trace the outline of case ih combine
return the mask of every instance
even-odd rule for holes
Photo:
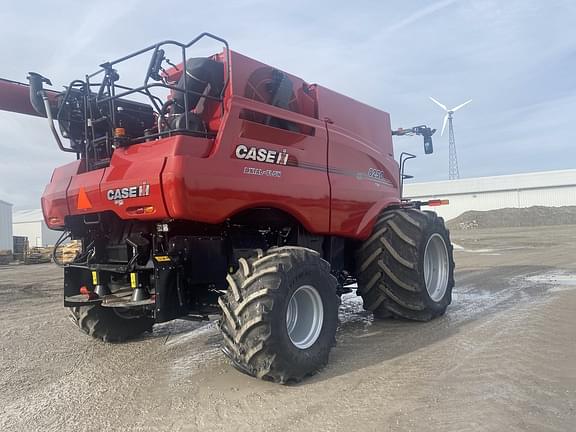
[[[186,45],[168,40],[101,66],[96,73],[74,81],[60,93],[43,89],[47,79],[30,72],[30,86],[0,80],[0,109],[46,117],[60,149],[76,156],[72,163],[56,168],[41,200],[47,226],[83,243],[82,252],[64,268],[64,302],[79,329],[98,339],[115,342],[139,336],[156,324],[178,318],[201,319],[221,311],[220,327],[224,351],[237,368],[253,376],[282,383],[299,380],[323,368],[335,343],[340,297],[355,280],[365,308],[379,317],[396,317],[426,322],[444,313],[451,300],[454,266],[449,235],[441,218],[419,208],[425,204],[401,199],[402,173],[393,155],[392,135],[423,134],[427,153],[431,152],[433,130],[423,126],[392,132],[389,114],[229,50],[227,42],[205,32]],[[120,85],[120,65],[141,55],[150,57],[142,86]],[[223,43],[223,51],[205,58],[188,58],[189,47],[207,37]],[[175,46],[182,57],[178,65],[169,61],[164,52]],[[159,88],[170,94],[164,100],[156,95]]]

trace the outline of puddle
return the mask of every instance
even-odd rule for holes
[[[505,250],[510,250],[508,249],[493,249],[489,248],[479,249],[467,249],[462,246],[455,243],[452,243],[454,251],[458,251],[468,253],[476,253],[484,255],[495,256],[499,256],[503,254],[499,253]]]
[[[172,345],[183,344],[203,335],[210,334],[217,334],[217,327],[215,322],[211,322],[209,323],[202,323],[199,327],[187,332],[178,334],[174,336],[170,336],[165,345]]]
[[[495,298],[495,292],[492,290],[483,289],[472,286],[458,286],[453,290],[452,297],[452,303],[457,304],[480,304],[484,305],[488,303]]]
[[[211,347],[207,349],[205,348],[196,352],[187,352],[180,356],[172,360],[171,371],[174,375],[179,377],[186,376],[191,376],[198,372],[204,366],[208,363],[223,357],[220,347]]]
[[[487,248],[485,249],[461,249],[465,252],[472,253],[480,253],[484,254],[489,253],[497,253],[498,251],[497,249],[493,249]]]
[[[526,278],[526,280],[536,283],[542,283],[550,285],[553,285],[553,287],[549,289],[549,292],[556,292],[567,291],[576,289],[576,274],[571,273],[557,272],[551,272],[532,276]]]
[[[339,315],[340,327],[343,332],[351,332],[358,331],[365,332],[373,323],[373,317],[372,313],[365,311],[363,307],[363,300],[356,292],[357,284],[348,286],[353,289],[353,292],[346,294],[342,296],[341,305],[339,309]]]
[[[165,337],[166,339],[165,345],[175,345],[185,343],[204,334],[212,332],[216,330],[216,324],[212,321],[197,321],[175,320],[168,322],[154,325],[153,333],[154,337]]]

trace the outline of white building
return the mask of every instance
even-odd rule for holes
[[[477,210],[481,211],[505,208],[522,208],[534,206],[542,206],[555,207],[576,205],[576,169],[499,176],[474,178],[433,182],[404,184],[404,196],[413,200],[446,199],[450,201],[449,205],[431,208],[447,220],[458,216],[467,210]]]
[[[12,204],[4,201],[0,200],[0,251],[12,251],[13,246],[12,231]]]
[[[13,236],[23,236],[28,238],[29,247],[42,246],[40,247],[53,246],[61,235],[62,232],[49,229],[44,221],[43,215],[41,209],[37,209],[33,210],[22,210],[14,212],[13,217]]]

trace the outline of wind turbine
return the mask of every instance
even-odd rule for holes
[[[459,179],[460,177],[459,173],[455,140],[453,126],[453,114],[458,110],[471,102],[473,100],[469,100],[451,109],[449,109],[443,104],[432,97],[430,97],[431,100],[443,109],[446,113],[444,117],[441,132],[441,137],[443,134],[448,121],[449,127],[449,179]]]

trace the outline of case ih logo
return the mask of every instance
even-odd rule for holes
[[[121,188],[113,189],[109,189],[106,196],[108,200],[117,202],[125,199],[132,198],[150,196],[150,186],[147,182],[143,182],[141,185]]]
[[[236,147],[235,154],[238,159],[249,160],[282,165],[286,165],[288,160],[289,156],[285,149],[280,152],[264,148],[250,147],[241,144]]]

